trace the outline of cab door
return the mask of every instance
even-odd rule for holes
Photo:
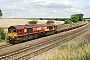
[[[24,30],[22,29],[18,29],[17,32],[18,36],[23,36],[24,34]]]

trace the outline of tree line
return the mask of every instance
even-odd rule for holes
[[[71,15],[70,19],[66,19],[65,22],[65,24],[69,24],[73,22],[76,22],[84,20],[83,19],[84,14],[75,14]]]
[[[29,22],[25,25],[36,24],[37,24],[38,21],[36,20],[31,20],[33,21],[27,21]],[[48,24],[53,23],[55,23],[54,20],[48,20],[46,23]]]
[[[1,17],[3,14],[2,15],[2,10],[0,10],[0,19]]]
[[[4,40],[6,36],[6,34],[3,28],[0,28],[0,41],[1,39]]]

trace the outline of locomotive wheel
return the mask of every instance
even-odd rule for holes
[[[33,39],[33,35],[29,35],[28,39],[29,37],[29,39]]]
[[[17,39],[17,43],[20,43],[22,41],[18,40]]]
[[[46,36],[50,35],[50,32],[46,32]]]
[[[16,42],[14,41],[9,41],[9,43],[14,44]]]
[[[34,38],[38,38],[38,34],[36,34],[35,33]]]
[[[52,31],[51,34],[54,34],[54,31]]]
[[[58,32],[60,31],[56,31],[56,34],[60,33]]]

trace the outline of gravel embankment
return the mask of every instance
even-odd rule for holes
[[[0,43],[0,46],[3,45],[7,44],[5,41],[4,43]]]
[[[55,38],[55,36],[60,36],[60,35],[61,34],[61,37],[62,36],[67,33],[67,34],[75,30],[80,29],[78,28],[76,29],[65,32],[62,33],[50,36],[41,38],[34,40],[23,43],[19,44],[9,47],[1,49],[0,50],[0,55],[8,53],[12,51],[14,51],[28,46],[35,45],[37,43],[43,42],[44,41],[49,39],[47,38]],[[81,26],[80,28],[82,28]]]

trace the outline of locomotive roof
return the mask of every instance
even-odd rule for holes
[[[13,27],[17,29],[21,29],[28,28],[40,27],[47,26],[56,26],[53,24],[34,24],[32,25],[19,25],[11,26],[8,28]]]

